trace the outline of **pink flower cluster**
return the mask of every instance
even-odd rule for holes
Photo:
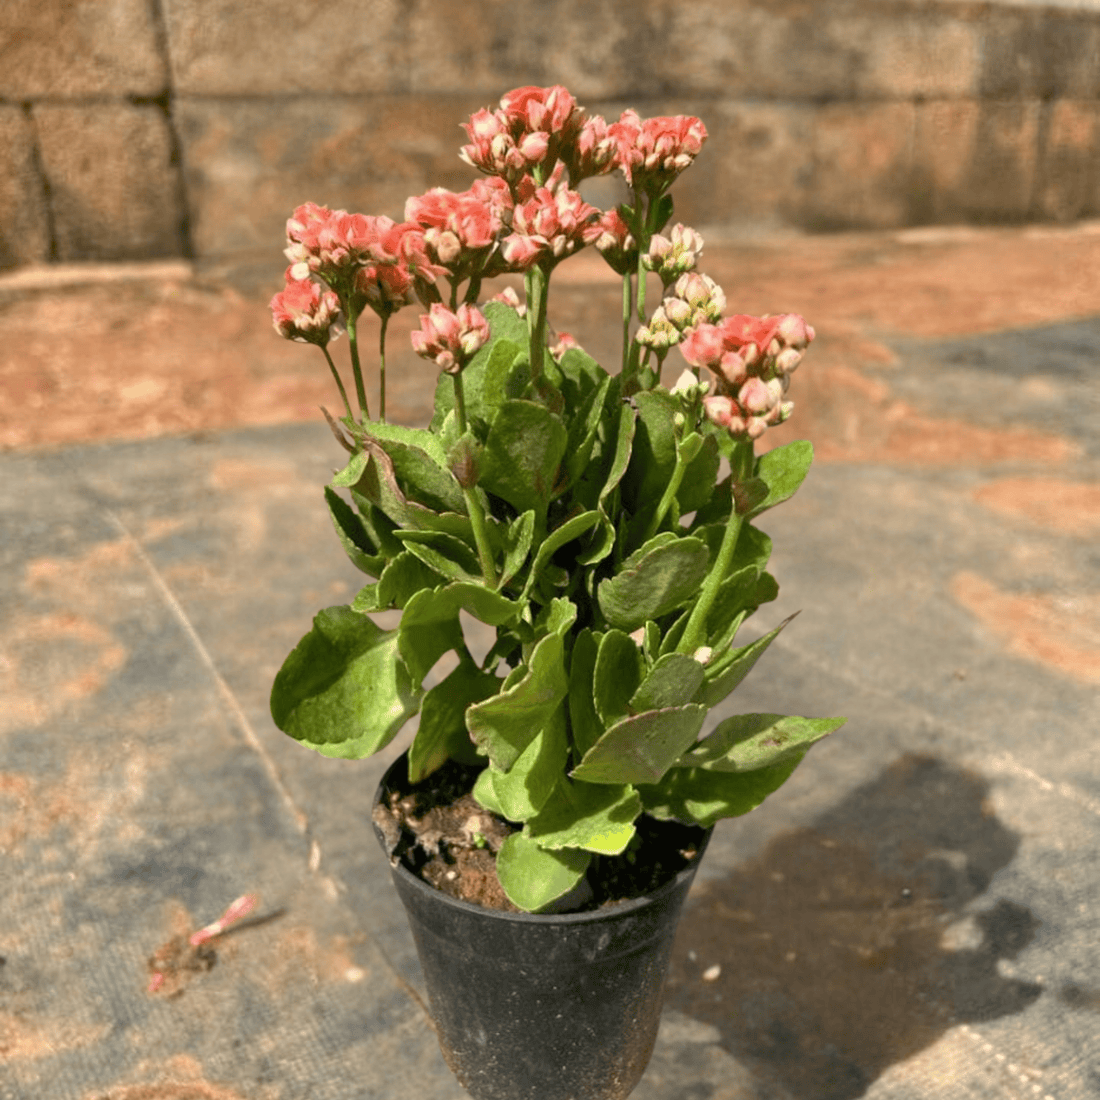
[[[634,189],[652,194],[662,192],[696,158],[708,134],[701,120],[691,116],[658,117],[642,120],[634,110],[624,111],[617,123],[609,124],[601,116],[589,116],[566,89],[559,85],[547,88],[527,86],[505,94],[496,110],[479,109],[464,126],[470,141],[459,154],[469,164],[514,186],[527,174],[543,182],[559,162],[566,167],[573,187],[581,180],[620,168]]]
[[[460,157],[473,167],[514,184],[525,175],[537,175],[544,180],[560,159],[568,165],[572,182],[611,170],[615,149],[603,118],[588,119],[585,111],[564,87],[559,85],[546,88],[526,86],[504,94],[497,110],[481,109],[464,126],[471,143],[461,149]]]
[[[416,354],[433,361],[446,373],[454,375],[459,373],[472,357],[489,340],[490,332],[487,320],[476,307],[464,303],[454,312],[438,303],[433,303],[427,315],[421,315],[421,329],[410,334]]]
[[[707,137],[707,131],[700,119],[688,116],[656,117],[642,120],[634,110],[626,110],[618,122],[608,127],[608,132],[617,147],[617,166],[622,170],[627,181],[637,191],[655,192],[663,190],[694,161]]]
[[[597,223],[601,211],[584,201],[578,193],[564,188],[538,187],[529,199],[514,208],[512,216],[513,233],[502,242],[503,257],[514,270],[525,271],[537,264],[547,269],[596,239],[602,233]]]
[[[339,301],[335,293],[308,279],[294,279],[292,266],[286,273],[286,284],[283,290],[272,298],[270,303],[275,329],[285,338],[325,347],[333,336],[340,312]]]
[[[638,247],[630,228],[617,208],[606,212],[595,223],[600,232],[594,241],[595,247],[616,273],[624,275],[636,272],[638,263]]]
[[[648,324],[637,332],[636,339],[641,345],[651,347],[660,352],[682,341],[685,335],[701,324],[715,324],[720,320],[726,305],[726,299],[723,290],[707,276],[690,270],[679,276],[672,287],[672,291],[653,314]]]
[[[684,274],[695,270],[698,258],[702,252],[704,243],[701,234],[679,222],[670,232],[668,237],[656,233],[651,239],[649,249],[642,259],[644,267],[658,274],[666,288]]]
[[[704,399],[704,409],[709,419],[738,438],[757,439],[770,426],[785,421],[790,415],[794,404],[781,401],[789,385],[789,376],[798,365],[807,346],[814,338],[814,330],[797,313],[768,317],[734,315],[717,324],[701,324],[688,334],[679,345],[685,360],[692,366],[705,367],[715,375],[717,393]]]
[[[489,260],[511,213],[513,201],[506,183],[497,177],[478,181],[467,192],[455,193],[443,188],[435,188],[420,196],[407,199],[405,210],[406,221],[422,228],[424,245],[430,259],[445,269],[453,280],[461,280],[475,273],[485,278],[504,271],[504,263],[490,264]]]
[[[390,218],[335,211],[308,201],[299,207],[287,223],[288,245],[284,253],[291,262],[291,275],[299,281],[315,275],[336,292],[345,307],[361,308],[363,302],[353,300],[355,290],[361,291],[372,306],[391,311],[410,300],[410,291],[416,279],[433,280],[447,270],[431,259],[426,250],[423,228],[415,222],[396,223]]]

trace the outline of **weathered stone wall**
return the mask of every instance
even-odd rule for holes
[[[399,217],[406,197],[433,186],[468,187],[472,172],[457,159],[462,119],[516,85],[563,83],[592,111],[615,117],[628,105],[644,114],[697,113],[711,132],[704,154],[677,187],[678,214],[702,227],[739,231],[787,226],[810,230],[958,222],[1065,221],[1100,214],[1100,11],[902,0],[614,0],[596,5],[574,0],[6,0],[0,6],[0,230],[0,268],[31,262],[191,256],[216,263],[277,256],[286,215],[304,199]],[[593,200],[613,201],[614,186],[605,180]]]

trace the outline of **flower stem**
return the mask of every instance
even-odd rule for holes
[[[498,580],[490,547],[484,513],[479,499],[473,487],[462,485],[463,493],[472,527],[485,583],[493,591],[498,587]],[[461,373],[452,374],[454,390],[456,420],[461,437],[468,433]]]
[[[385,355],[385,344],[387,327],[390,315],[388,311],[381,314],[381,322],[379,342],[380,402],[380,422],[386,423],[386,378]]]
[[[545,337],[545,330],[549,280],[548,274],[536,265],[526,273],[527,314],[529,342],[529,353],[532,382],[537,382],[541,378],[543,366]]]
[[[354,417],[351,409],[346,390],[343,384],[337,369],[330,354],[325,346],[321,346],[331,372],[338,388],[343,401],[349,421],[354,421]]]
[[[705,642],[707,617],[717,597],[719,589],[729,570],[743,523],[743,516],[737,509],[737,487],[752,478],[754,462],[754,443],[749,440],[736,443],[734,450],[730,473],[733,502],[733,509],[715,562],[703,584],[702,590],[689,618],[677,649],[679,653],[692,654]]]
[[[348,311],[346,321],[352,365],[362,422],[366,423],[370,418],[369,410],[358,351],[356,328],[357,314],[353,311]]]
[[[622,372],[625,376],[628,368],[630,349],[630,326],[632,307],[632,293],[631,276],[628,272],[623,275],[622,308],[622,335],[623,341],[622,364]]]

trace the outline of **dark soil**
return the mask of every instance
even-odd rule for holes
[[[506,837],[522,827],[482,808],[470,793],[481,769],[450,761],[416,786],[408,783],[403,774],[391,778],[397,787],[388,791],[375,809],[374,822],[381,832],[393,863],[401,862],[418,877],[453,897],[494,909],[520,912],[505,895],[496,875],[495,856]],[[590,895],[566,911],[573,912],[591,911],[651,893],[679,873],[695,858],[706,832],[702,828],[673,821],[660,821],[643,814],[636,822],[636,834],[627,849],[618,856],[594,856],[586,876]]]

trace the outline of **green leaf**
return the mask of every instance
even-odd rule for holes
[[[538,517],[544,515],[556,483],[559,469],[566,450],[567,432],[561,421],[540,404],[522,400],[506,400],[500,406],[492,422],[482,455],[480,487],[508,502],[520,513],[533,509]]]
[[[485,767],[478,776],[471,793],[478,804],[501,817],[506,817],[504,810],[497,799],[493,785],[493,771],[491,767]]]
[[[641,811],[641,799],[630,785],[617,786],[570,781],[562,777],[553,796],[536,816],[529,820],[525,832],[545,849],[577,848],[605,855],[619,855],[625,850],[636,831],[634,822]]]
[[[377,586],[377,609],[403,608],[412,596],[423,589],[433,589],[444,582],[444,578],[425,564],[414,554],[406,550],[391,560],[382,573]]]
[[[637,787],[647,813],[662,820],[675,819],[708,827],[721,819],[745,814],[760,805],[766,797],[783,785],[797,767],[801,757],[792,757],[776,765],[750,772],[736,773],[712,771],[696,768],[672,768],[660,783]]]
[[[599,493],[598,502],[602,509],[606,499],[620,483],[629,467],[637,421],[633,409],[627,404],[622,404],[620,409],[611,464]]]
[[[763,637],[748,645],[723,654],[713,654],[711,661],[704,670],[704,682],[694,700],[711,709],[722,701],[741,683],[770,644],[798,613],[796,612]]]
[[[582,409],[569,425],[566,458],[566,483],[571,485],[580,480],[590,461],[604,415],[611,384],[611,377],[605,374],[596,389],[589,393]]]
[[[523,567],[532,546],[536,522],[535,511],[529,510],[516,518],[508,528],[504,561],[501,571],[500,586],[506,585]]]
[[[406,605],[396,632],[401,656],[415,684],[419,684],[444,653],[464,646],[464,635],[459,621],[457,608],[449,601],[438,599],[438,593],[446,589],[420,590],[410,598]]]
[[[447,469],[446,450],[438,436],[429,430],[403,426],[398,424],[370,421],[365,428],[357,428],[358,434],[378,440],[389,454],[388,444],[396,443],[407,449],[415,449],[427,455],[441,471]]]
[[[630,711],[634,713],[684,705],[691,702],[703,681],[704,669],[702,664],[687,654],[670,653],[658,659],[629,701]]]
[[[569,687],[568,699],[571,730],[576,751],[582,756],[603,734],[604,725],[595,708],[593,694],[593,686],[598,647],[597,641],[590,628],[585,628],[575,637],[570,660]]]
[[[562,378],[561,388],[569,408],[575,410],[581,408],[594,391],[602,388],[605,380],[612,378],[596,360],[581,348],[574,347],[565,352],[559,365]]]
[[[693,703],[685,706],[651,711],[624,719],[606,731],[598,743],[586,753],[579,766],[570,773],[572,777],[590,782],[614,784],[631,783],[654,784],[697,739],[708,709]]]
[[[671,219],[674,211],[674,201],[672,195],[666,192],[657,202],[655,210],[654,227],[656,232],[660,232]]]
[[[531,590],[543,571],[546,564],[557,550],[579,537],[601,520],[600,511],[587,511],[565,522],[549,533],[540,545],[536,556],[522,598],[527,599]]]
[[[720,465],[720,459],[717,443],[713,436],[707,436],[702,442],[697,452],[686,467],[681,484],[677,492],[677,499],[681,515],[698,510],[709,502],[715,490],[715,483]]]
[[[551,797],[566,767],[568,750],[566,728],[565,707],[560,704],[554,715],[520,755],[510,770],[505,772],[488,769],[494,798],[509,821],[526,821],[536,815]]]
[[[647,502],[659,500],[671,478],[676,462],[676,434],[674,418],[679,409],[678,401],[663,391],[643,391],[633,395],[638,411],[638,426],[634,439],[629,469],[623,483],[624,497],[632,511],[639,511]]]
[[[657,536],[633,555],[620,573],[600,583],[597,592],[599,606],[608,623],[629,633],[650,619],[656,620],[696,596],[707,573],[708,557],[706,545],[694,537],[680,537],[668,542]]]
[[[517,832],[506,837],[497,855],[496,866],[498,878],[505,893],[519,909],[529,912],[538,912],[570,892],[584,876],[592,857],[591,853],[576,849],[553,851],[543,850],[534,839]]]
[[[418,503],[434,511],[465,512],[465,503],[461,488],[448,468],[445,451],[440,440],[427,431],[381,424],[373,425],[368,435],[390,457],[396,482],[406,500]],[[417,444],[409,443],[408,439],[416,439]]]
[[[525,348],[510,340],[502,339],[494,343],[486,365],[482,391],[482,400],[484,407],[483,417],[490,420],[493,413],[510,395],[508,391],[508,380],[517,361],[526,354]]]
[[[756,476],[764,481],[767,487],[767,496],[747,514],[754,516],[790,498],[801,485],[807,475],[813,460],[813,446],[810,441],[800,440],[775,448],[760,456],[756,464]]]
[[[378,553],[376,545],[371,538],[361,518],[342,497],[327,485],[324,492],[334,526],[340,542],[352,563],[363,572],[371,576],[379,577],[386,561],[385,556]]]
[[[715,601],[708,613],[706,631],[708,638],[715,639],[715,644],[721,645],[723,636],[736,618],[744,613],[752,613],[763,603],[773,601],[778,595],[778,585],[769,573],[760,574],[755,564],[738,570],[726,578],[719,587]],[[723,641],[727,646],[733,640],[732,636]]]
[[[754,771],[780,763],[791,757],[801,758],[810,746],[836,730],[846,722],[845,717],[809,718],[771,714],[745,714],[733,716],[720,723],[710,735],[681,757],[678,766],[695,767],[724,772],[741,772]]]
[[[572,617],[556,624],[555,632],[540,639],[531,652],[526,668],[522,666],[513,671],[503,690],[493,698],[470,707],[467,713],[467,725],[477,744],[487,752],[493,765],[500,771],[508,771],[533,739],[551,719],[568,690],[568,675],[564,665],[563,634],[575,618],[576,609],[566,601],[554,601],[572,608]]]
[[[645,671],[644,658],[638,646],[630,636],[619,630],[611,629],[600,637],[593,675],[592,692],[595,710],[599,717],[602,730],[630,714],[630,700],[640,685]]]
[[[378,602],[378,581],[363,586],[352,600],[351,609],[357,613],[364,614],[384,609]]]
[[[480,565],[476,552],[466,543],[457,537],[441,532],[400,530],[395,533],[409,551],[437,573],[455,580],[465,581],[482,579]]]
[[[501,681],[496,677],[483,672],[470,662],[464,660],[442,681],[426,692],[421,706],[419,726],[409,751],[408,762],[408,775],[410,783],[418,783],[450,759],[472,764],[479,759],[466,729],[465,713],[468,706],[491,696],[501,687]]]
[[[399,657],[397,631],[383,631],[371,619],[344,606],[325,608],[314,619],[312,628],[288,656],[274,682],[271,695],[271,714],[278,728],[326,756],[355,759],[370,755],[387,745],[418,707],[419,693],[413,688],[407,669]]]

